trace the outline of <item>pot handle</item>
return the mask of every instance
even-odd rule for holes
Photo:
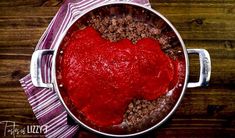
[[[211,61],[210,56],[207,50],[203,49],[187,49],[188,54],[197,54],[199,55],[200,67],[200,74],[199,81],[197,82],[189,82],[187,85],[188,88],[191,88],[203,86],[208,86],[211,74]]]
[[[53,87],[52,83],[44,83],[42,77],[41,64],[42,66],[42,57],[45,55],[53,55],[54,51],[55,50],[51,50],[45,49],[47,50],[38,50],[33,53],[31,60],[30,71],[32,82],[34,86],[38,87],[53,88]]]

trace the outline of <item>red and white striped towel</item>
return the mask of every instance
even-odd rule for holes
[[[47,131],[45,134],[46,137],[53,137],[51,138],[58,137],[65,138],[74,136],[78,130],[78,125],[69,125],[67,122],[67,114],[64,108],[55,92],[50,89],[44,88],[38,88],[33,86],[30,75],[29,73],[28,75],[21,79],[20,82],[22,86],[25,91],[26,95],[34,113],[40,125],[47,125]],[[71,21],[77,16],[82,13],[82,11],[88,8],[97,4],[102,3],[108,2],[114,0],[68,0],[63,3],[60,9],[52,20],[48,27],[40,39],[37,45],[35,50],[42,49],[53,49],[54,44],[58,38],[58,37],[64,30]],[[43,60],[44,64],[42,64],[42,68],[44,76],[45,82],[50,82],[50,77],[49,73],[51,66],[51,57],[48,57]],[[149,0],[125,0],[143,4],[146,6],[150,6]]]

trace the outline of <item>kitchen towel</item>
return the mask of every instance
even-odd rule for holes
[[[73,137],[79,129],[79,125],[69,125],[67,122],[67,114],[65,109],[60,101],[58,96],[57,96],[56,92],[51,89],[45,88],[40,88],[34,87],[32,83],[30,73],[28,75],[21,79],[20,82],[25,92],[29,102],[36,117],[38,122],[41,126],[47,126],[47,130],[44,133],[46,137],[63,137],[61,138]],[[97,4],[113,1],[118,1],[116,0],[66,0],[62,5],[41,37],[36,46],[35,50],[44,49],[53,49],[55,43],[59,36],[64,30],[70,22],[71,22],[86,9]],[[44,78],[43,78],[45,82],[50,82],[50,76],[51,62],[52,56],[48,56],[43,59],[43,63],[41,67]],[[148,0],[122,0],[125,1],[129,1],[134,2],[145,5],[150,7],[150,4]]]

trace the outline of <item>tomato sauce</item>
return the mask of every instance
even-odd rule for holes
[[[123,120],[123,116],[129,103],[134,99],[139,99],[154,100],[161,96],[166,94],[170,90],[174,88],[177,83],[178,77],[178,60],[174,60],[170,58],[161,50],[159,42],[157,40],[150,38],[144,38],[140,40],[134,45],[130,40],[126,39],[116,42],[110,42],[109,40],[103,39],[99,33],[91,27],[84,28],[86,29],[74,31],[64,44],[65,47],[63,51],[63,55],[60,62],[61,70],[61,82],[63,85],[63,89],[67,92],[69,97],[76,109],[80,111],[85,116],[87,120],[100,127],[105,127],[120,124]]]

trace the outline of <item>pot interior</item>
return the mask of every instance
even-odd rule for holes
[[[185,54],[181,43],[178,37],[172,28],[167,24],[168,23],[155,13],[145,8],[129,4],[112,4],[99,7],[87,13],[81,17],[71,26],[59,47],[56,57],[56,76],[59,92],[64,102],[66,107],[72,115],[77,123],[81,124],[84,126],[105,134],[122,135],[126,135],[141,132],[157,125],[161,121],[165,119],[175,106],[179,100],[184,89],[186,74]],[[74,35],[80,30],[84,30],[89,27],[93,29],[100,34],[101,38],[113,43],[117,43],[124,39],[127,39],[131,41],[133,45],[137,46],[139,40],[146,38],[150,38],[159,42],[161,51],[174,63],[174,86],[156,99],[147,100],[142,97],[136,97],[131,100],[127,104],[123,104],[125,110],[123,113],[122,120],[118,122],[114,120],[112,125],[98,125],[90,120],[84,113],[85,109],[90,107],[89,102],[84,102],[84,107],[79,109],[80,104],[76,102],[76,98],[83,95],[73,93],[78,93],[83,91],[91,91],[87,89],[94,86],[93,81],[88,81],[81,76],[80,77],[82,82],[78,82],[67,79],[70,78],[64,74],[69,73],[65,71],[66,66],[73,64],[73,62],[70,58],[66,57],[66,50],[68,51],[70,45],[76,45],[78,41],[74,38],[84,35],[88,35],[87,37],[83,37],[81,41],[91,41],[93,36],[92,33],[82,33],[77,33],[79,35]],[[99,108],[98,104],[102,105],[105,100],[101,98],[100,101],[89,101],[92,102],[96,102],[97,106],[96,111],[88,111],[91,113],[99,115]],[[104,116],[103,121],[108,120],[106,118],[115,116],[115,112],[107,112],[108,115]],[[159,85],[163,88],[164,82],[154,82],[153,85]],[[72,83],[79,83],[74,89],[70,89]],[[70,51],[71,56],[78,51],[75,49],[74,51]],[[83,56],[89,55],[89,51],[86,51]],[[124,81],[123,85],[127,84],[132,82]],[[65,64],[65,61],[70,62],[72,64]],[[148,66],[143,70],[148,71]],[[96,78],[99,83],[101,79]],[[91,115],[94,119],[97,116]],[[74,71],[75,77],[76,79],[76,71]],[[95,87],[92,91],[97,91]],[[114,110],[120,114],[121,112]],[[120,95],[116,94],[117,98]],[[101,84],[105,85],[107,84],[103,83]],[[93,95],[96,92],[92,92]],[[89,97],[91,95],[85,95]],[[109,107],[103,107],[108,109]],[[79,66],[83,64],[78,64]]]

